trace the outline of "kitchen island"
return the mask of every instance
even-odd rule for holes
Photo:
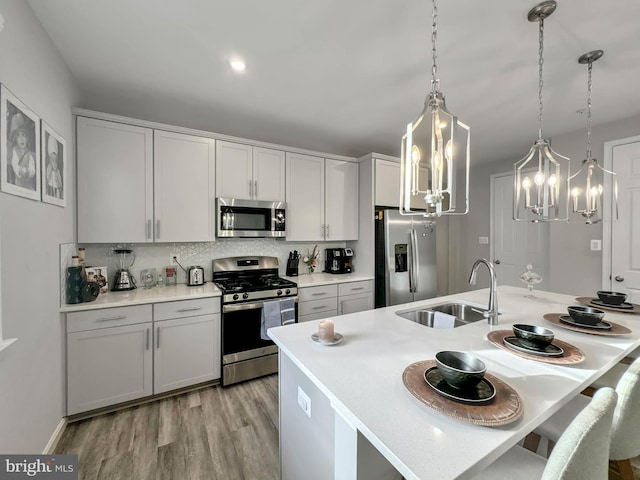
[[[483,320],[453,329],[433,329],[400,317],[394,312],[453,301],[460,301],[485,308],[489,294],[487,289],[347,315],[333,318],[336,331],[345,337],[340,345],[328,346],[314,343],[310,336],[318,330],[318,321],[270,329],[269,334],[280,349],[280,437],[281,474],[282,479],[375,479],[379,478],[434,479],[470,478],[492,462],[640,344],[640,316],[607,312],[605,319],[632,329],[632,334],[620,336],[596,336],[554,327],[541,317],[547,313],[566,313],[566,306],[578,304],[573,296],[537,291],[534,299],[526,298],[526,288],[498,287],[499,325],[490,326]],[[440,350],[458,350],[471,352],[485,362],[487,371],[516,390],[523,402],[523,416],[512,424],[494,428],[472,425],[446,417],[417,400],[405,387],[402,377],[405,368],[415,362],[433,359]],[[498,348],[486,340],[489,331],[509,329],[513,323],[526,323],[553,328],[557,338],[579,348],[587,358],[578,365],[557,365],[526,359]]]

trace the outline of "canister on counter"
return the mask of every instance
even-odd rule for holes
[[[168,266],[164,268],[164,272],[165,284],[167,286],[173,286],[177,284],[177,274],[178,274],[176,266]]]

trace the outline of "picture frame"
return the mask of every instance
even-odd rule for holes
[[[41,197],[40,189],[41,185],[40,166],[40,118],[2,84],[0,89],[0,191],[7,193],[39,201]]]
[[[42,201],[51,204],[63,207],[66,207],[66,192],[65,194],[67,165],[66,158],[66,140],[54,130],[43,120],[41,120],[41,181]]]

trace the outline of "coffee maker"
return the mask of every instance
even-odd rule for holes
[[[350,248],[329,248],[325,250],[325,272],[333,274],[343,274],[352,273],[352,265],[351,263],[353,255],[353,250]]]

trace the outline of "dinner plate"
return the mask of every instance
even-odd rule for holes
[[[578,327],[583,328],[598,330],[610,330],[613,326],[608,322],[604,321],[600,321],[598,324],[592,325],[582,323],[575,320],[569,315],[561,315],[559,318],[560,321],[567,324]]]
[[[322,341],[319,338],[319,337],[318,333],[314,333],[311,335],[311,339],[315,342],[322,345],[329,346],[340,344],[343,340],[343,335],[339,333],[335,332],[333,341],[328,342]]]
[[[473,388],[463,390],[457,389],[453,387],[445,381],[437,367],[432,367],[424,371],[424,378],[428,386],[432,388],[435,392],[444,397],[457,402],[475,405],[481,405],[489,403],[493,400],[496,394],[496,389],[488,379],[484,378]]]
[[[594,298],[590,300],[591,303],[598,306],[602,306],[610,308],[627,310],[628,309],[633,309],[634,305],[630,303],[626,302],[624,302],[620,304],[611,304],[604,302],[603,301],[599,299]]]
[[[521,343],[519,339],[515,336],[508,336],[503,339],[504,344],[509,348],[516,351],[533,355],[547,356],[551,357],[555,357],[562,356],[565,350],[552,343],[541,349],[528,347]]]

